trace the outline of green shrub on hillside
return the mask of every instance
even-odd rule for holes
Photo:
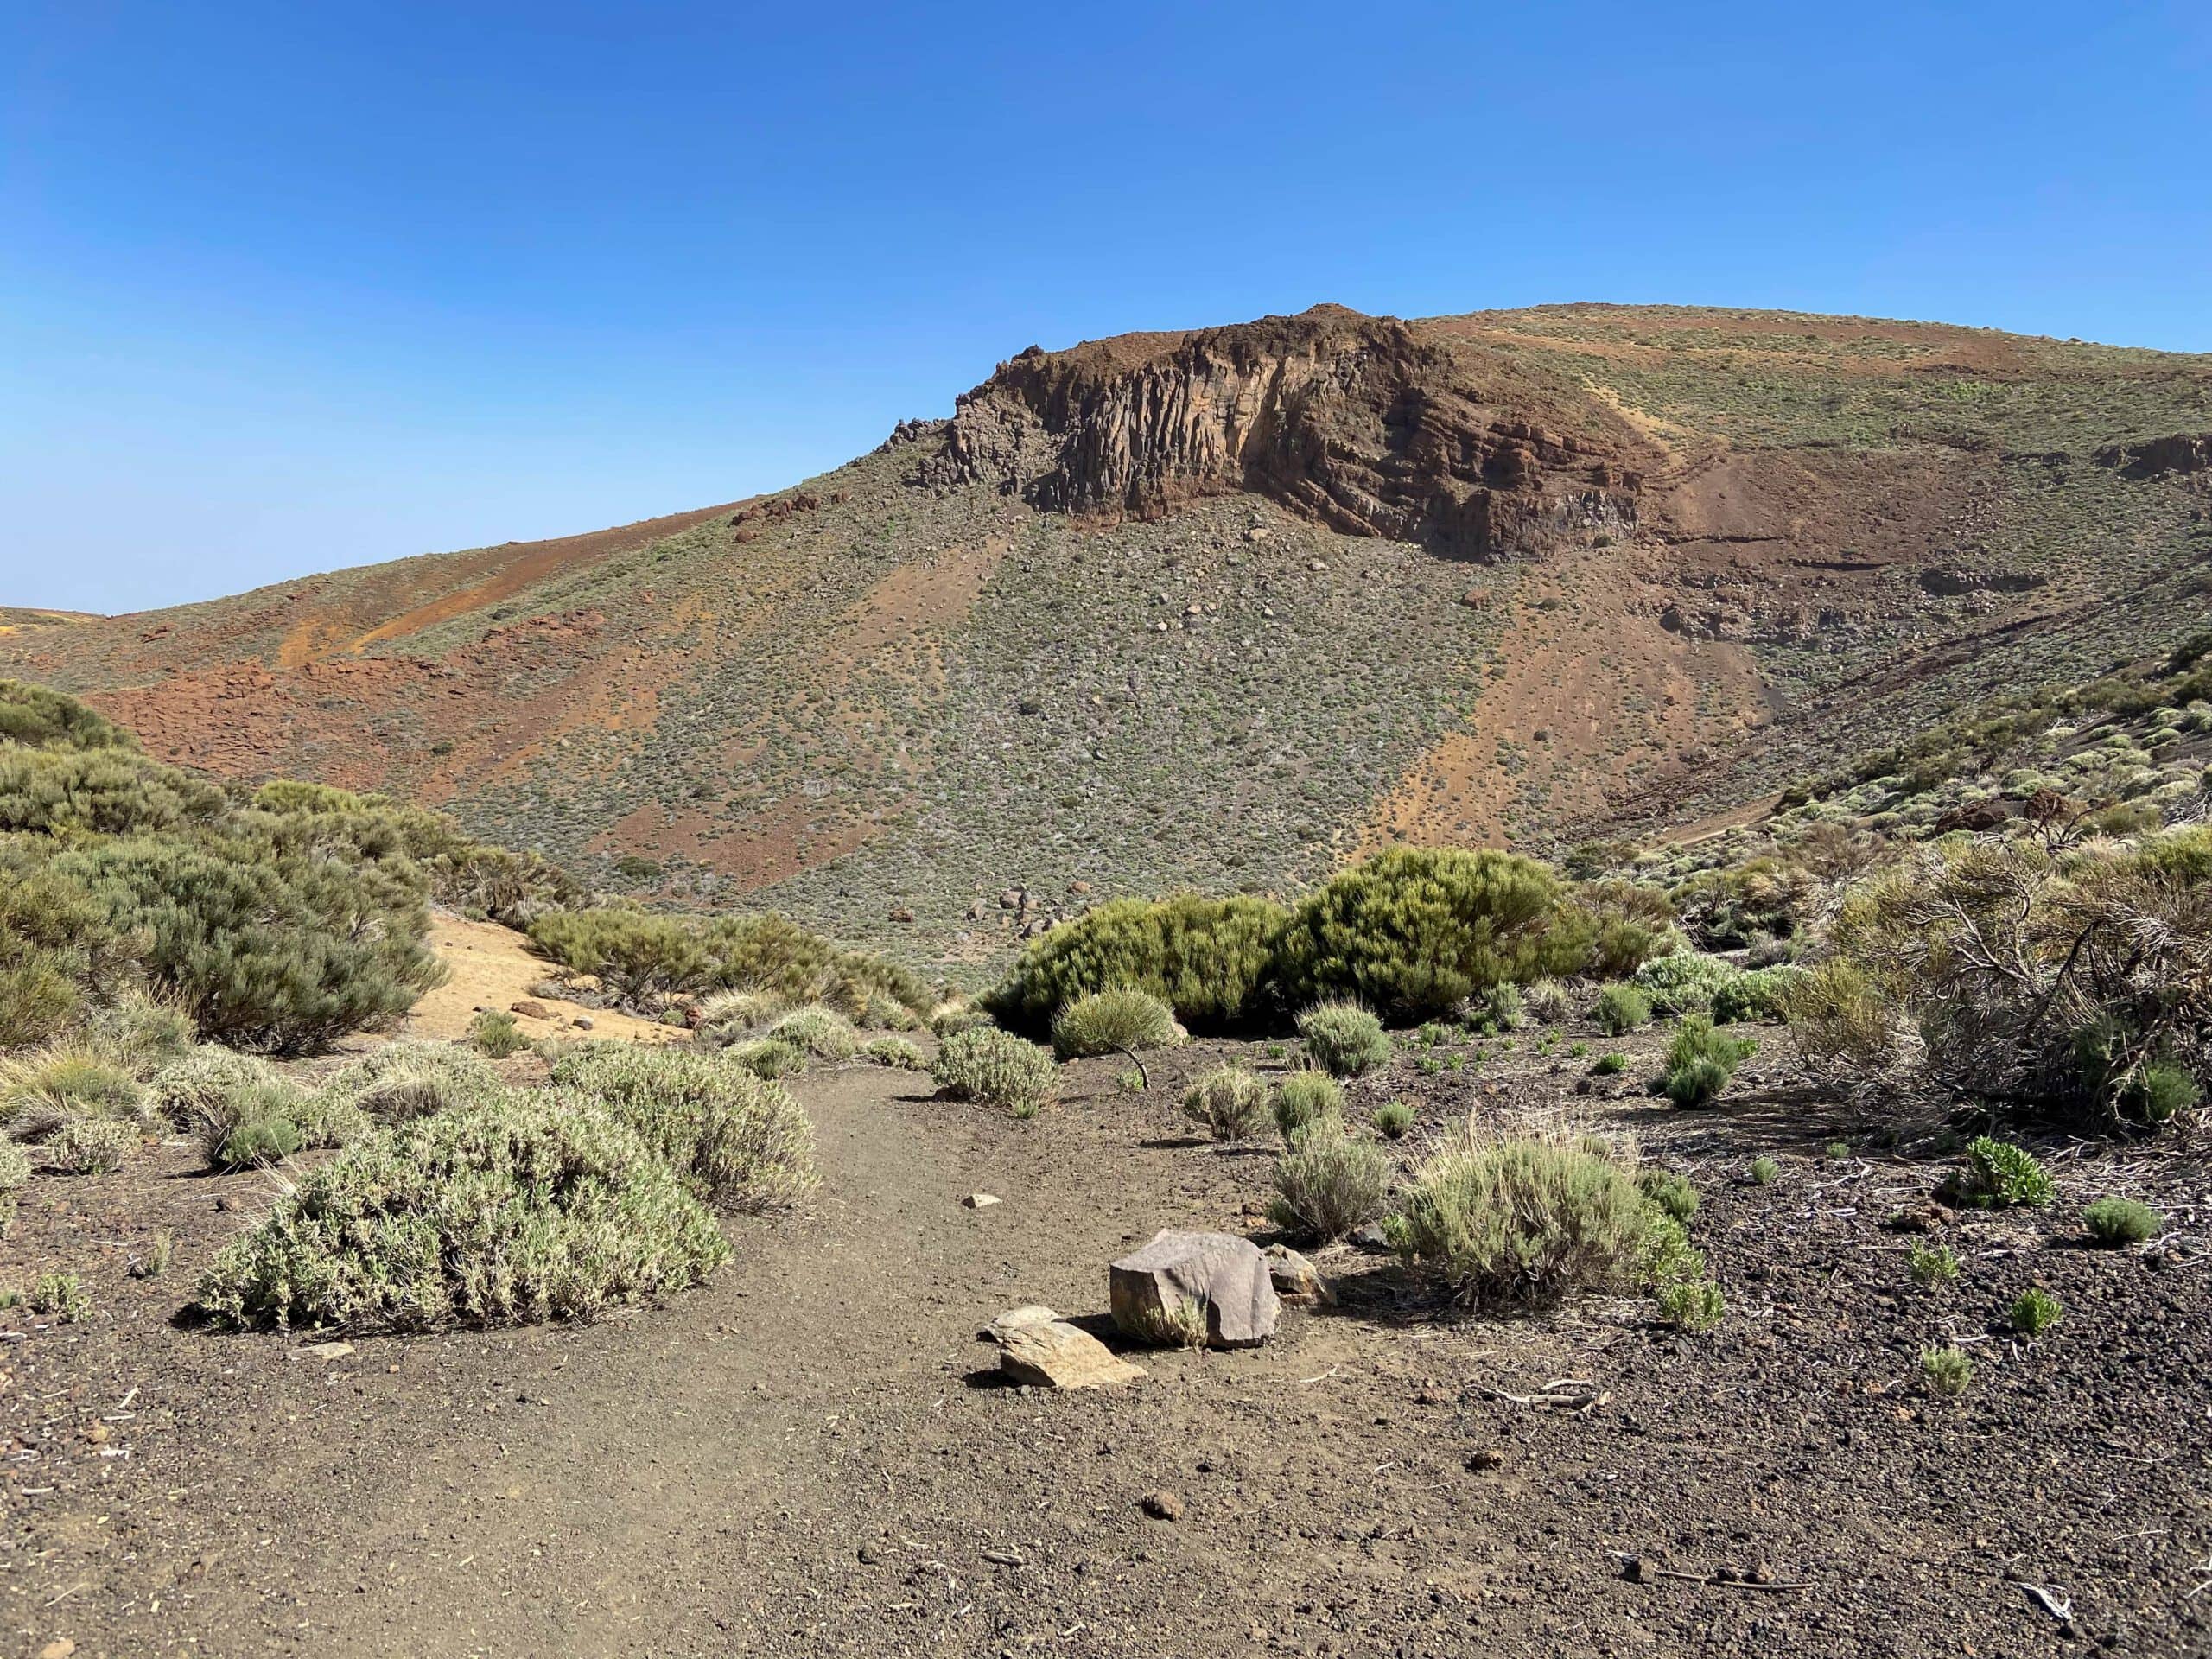
[[[117,987],[130,983],[140,941],[112,922],[107,908],[82,885],[50,868],[50,849],[29,838],[0,836],[0,1051],[43,1043],[59,1036]]]
[[[2057,1193],[2055,1182],[2041,1161],[2024,1147],[1983,1135],[1968,1144],[1965,1164],[1947,1184],[1947,1195],[1955,1202],[1980,1208],[2041,1207],[2051,1203]]]
[[[1642,990],[1624,982],[1607,985],[1597,999],[1593,1016],[1601,1029],[1611,1036],[1625,1035],[1649,1023],[1652,1017],[1652,1003]]]
[[[1147,992],[1124,988],[1115,988],[1079,997],[1061,1008],[1052,1025],[1052,1045],[1056,1056],[1063,1060],[1177,1046],[1188,1039],[1166,1004]]]
[[[1647,997],[1653,1010],[1669,1016],[1712,1010],[1716,994],[1740,976],[1741,971],[1722,959],[1687,950],[1679,950],[1648,960],[1637,972],[1631,982],[1634,988]]]
[[[226,810],[221,791],[185,773],[132,752],[117,749],[83,752],[0,747],[0,832],[54,836],[156,834],[213,823]]]
[[[834,1010],[821,1005],[810,1005],[782,1015],[771,1025],[765,1034],[769,1039],[779,1041],[816,1058],[840,1061],[852,1057],[859,1049],[859,1039],[850,1022]]]
[[[515,1015],[510,1011],[487,1008],[478,1011],[472,1018],[468,1029],[468,1040],[476,1052],[491,1060],[504,1059],[531,1046],[529,1039],[522,1033]]]
[[[1395,1141],[1402,1138],[1411,1128],[1414,1121],[1414,1109],[1404,1100],[1392,1100],[1376,1107],[1370,1120],[1377,1133],[1388,1140]]]
[[[1225,1142],[1243,1140],[1258,1133],[1269,1118],[1269,1100],[1268,1088],[1256,1075],[1238,1067],[1223,1065],[1198,1077],[1186,1090],[1180,1103],[1184,1116],[1207,1130],[1214,1140]]]
[[[74,1174],[103,1174],[118,1172],[128,1156],[140,1146],[141,1134],[128,1122],[117,1117],[78,1116],[67,1119],[47,1140],[47,1155],[59,1171]]]
[[[209,1314],[230,1325],[308,1325],[354,1330],[428,1329],[457,1321],[489,1325],[578,1316],[696,1285],[729,1255],[709,1211],[638,1133],[587,1096],[554,1091],[518,1094],[420,1119],[355,1143],[305,1177],[260,1224],[224,1249],[200,1282],[197,1300]]]
[[[1272,1108],[1278,1131],[1287,1143],[1294,1141],[1298,1135],[1313,1124],[1329,1120],[1341,1120],[1344,1096],[1343,1086],[1326,1071],[1317,1070],[1299,1070],[1284,1078],[1275,1093]]]
[[[796,1203],[816,1186],[813,1128],[787,1090],[723,1057],[702,1056],[671,1045],[650,1046],[608,1042],[578,1046],[557,1054],[550,1065],[553,1083],[601,1102],[692,1183],[715,1209],[753,1213]]]
[[[940,1090],[954,1099],[975,1101],[1000,1107],[1019,1118],[1033,1117],[1057,1096],[1058,1072],[1049,1052],[1010,1033],[988,1027],[960,1031],[944,1039],[931,1066],[931,1075]]]
[[[1783,964],[1738,973],[1718,984],[1713,994],[1712,1015],[1717,1023],[1771,1022],[1785,1019],[1792,992],[1806,976],[1805,970],[1793,965]]]
[[[780,1039],[762,1038],[739,1043],[721,1052],[728,1061],[761,1078],[772,1081],[804,1071],[808,1056],[798,1047]]]
[[[928,1061],[922,1050],[909,1039],[896,1036],[883,1036],[870,1040],[861,1049],[861,1057],[872,1064],[895,1070],[925,1071],[928,1068]]]
[[[1331,1001],[1308,1008],[1298,1017],[1297,1028],[1313,1063],[1335,1077],[1357,1077],[1389,1063],[1393,1047],[1378,1019],[1370,1011],[1351,1002]]]
[[[1394,1169],[1389,1155],[1371,1143],[1352,1140],[1337,1122],[1323,1122],[1303,1134],[1278,1158],[1274,1174],[1274,1192],[1268,1212],[1274,1224],[1302,1242],[1330,1243],[1376,1220],[1385,1210]]]
[[[1668,950],[1679,938],[1675,931],[1675,910],[1665,893],[1624,879],[1586,882],[1574,890],[1572,901],[1575,909],[1588,920],[1592,938],[1588,959],[1582,970],[1598,978],[1618,979],[1633,973],[1644,961]]]
[[[1741,1063],[1757,1051],[1756,1042],[1732,1038],[1714,1029],[1707,1017],[1694,1014],[1681,1020],[1670,1044],[1665,1061],[1664,1091],[1675,1106],[1691,1108],[1707,1106],[1723,1092]]]
[[[131,1070],[79,1038],[72,1038],[0,1061],[0,1130],[18,1140],[41,1140],[72,1118],[97,1117],[145,1122],[149,1109],[146,1091]]]
[[[781,996],[771,992],[729,990],[711,994],[698,1004],[693,1041],[710,1052],[758,1037],[772,1021],[787,1011],[788,1005]]]
[[[1410,1020],[1438,1015],[1498,984],[1579,973],[1592,953],[1593,924],[1570,902],[1567,888],[1548,868],[1524,856],[1497,851],[1400,848],[1382,852],[1336,875],[1300,900],[1281,939],[1278,975],[1293,1005],[1324,998],[1350,998]]]
[[[0,677],[0,742],[35,748],[88,750],[136,750],[137,738],[74,698],[47,688]]]
[[[498,1071],[482,1057],[462,1045],[426,1040],[402,1040],[372,1048],[334,1072],[318,1093],[340,1109],[351,1109],[381,1124],[393,1124],[499,1098],[505,1087]]]
[[[2164,1224],[2164,1217],[2145,1204],[2118,1197],[2106,1197],[2089,1204],[2083,1211],[2084,1224],[2094,1242],[2105,1248],[2118,1248],[2146,1241],[2157,1235]]]
[[[1117,988],[1140,991],[1159,999],[1191,1030],[1217,1031],[1248,1027],[1265,1016],[1265,985],[1276,967],[1278,942],[1288,914],[1271,900],[1249,896],[1208,898],[1185,893],[1154,901],[1116,899],[1052,929],[1027,947],[1007,978],[987,1000],[992,1014],[1009,1025],[1041,1033],[1058,1009],[1084,996]]]

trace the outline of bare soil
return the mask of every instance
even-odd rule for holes
[[[1029,1125],[929,1097],[925,1077],[863,1067],[816,1073],[798,1086],[817,1125],[825,1186],[804,1215],[737,1227],[738,1261],[701,1292],[593,1325],[358,1339],[338,1353],[318,1333],[217,1335],[179,1317],[206,1258],[268,1198],[266,1178],[199,1174],[180,1145],[105,1179],[39,1178],[0,1251],[0,1282],[24,1282],[52,1263],[81,1273],[96,1311],[74,1325],[11,1310],[4,1336],[7,1630],[24,1654],[462,1655],[2002,1654],[2207,1652],[2212,1526],[2204,1171],[2182,1160],[2058,1158],[2060,1205],[1952,1223],[1962,1279],[1937,1293],[1914,1287],[1890,1213],[1931,1190],[1939,1167],[1821,1150],[1846,1126],[1756,1075],[1733,1105],[1696,1116],[1573,1092],[1586,1063],[1541,1056],[1527,1039],[1464,1071],[1425,1070],[1413,1053],[1356,1094],[1419,1104],[1409,1160],[1458,1113],[1560,1104],[1639,1133],[1649,1156],[1693,1173],[1705,1197],[1694,1229],[1731,1301],[1717,1332],[1689,1338],[1651,1325],[1648,1303],[1598,1301],[1522,1319],[1459,1314],[1378,1253],[1347,1246],[1321,1256],[1342,1297],[1334,1309],[1287,1313],[1279,1340],[1251,1353],[1135,1353],[1150,1375],[1122,1392],[1058,1396],[1001,1385],[977,1328],[1002,1308],[1042,1300],[1104,1334],[1105,1262],[1166,1225],[1264,1232],[1268,1150],[1194,1143],[1173,1105],[1182,1079],[1221,1057],[1220,1044],[1163,1056],[1148,1093],[1124,1093],[1110,1062],[1075,1067],[1065,1103]],[[2177,1236],[2157,1255],[2080,1248],[2078,1205],[2109,1190],[2159,1203]],[[1917,1382],[1922,1345],[1955,1339],[1977,1360],[1963,1400],[1929,1399]],[[2064,1320],[2033,1344],[2003,1335],[2004,1308],[2031,1282],[2062,1297]],[[1569,1377],[1599,1397],[1581,1413],[1518,1403]],[[166,1275],[131,1278],[158,1230],[176,1240]],[[1758,1152],[1782,1165],[1771,1185],[1744,1179]],[[1625,1576],[1624,1555],[1694,1577]],[[1181,1518],[1154,1519],[1141,1500],[1166,1491]],[[1700,1582],[1724,1571],[1802,1589]],[[2072,1608],[2062,1624],[2025,1586]]]

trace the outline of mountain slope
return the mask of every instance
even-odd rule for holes
[[[1330,308],[1220,329],[1129,336],[1011,359],[943,422],[908,423],[882,449],[782,495],[590,536],[370,567],[159,613],[0,630],[0,671],[83,690],[165,756],[240,777],[283,772],[404,791],[643,893],[774,902],[843,934],[919,955],[984,957],[1053,912],[1114,891],[1282,885],[1378,839],[1567,841],[1611,820],[1656,822],[1728,808],[1989,688],[2081,676],[2202,625],[2212,564],[2212,360],[1914,323],[1677,308],[1574,306],[1402,322]]]

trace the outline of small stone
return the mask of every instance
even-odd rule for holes
[[[1466,1460],[1467,1470],[1475,1472],[1485,1472],[1494,1471],[1501,1467],[1504,1461],[1503,1454],[1494,1448],[1479,1448],[1469,1455]]]
[[[1313,573],[1325,573],[1329,568],[1325,561],[1317,558],[1309,561],[1307,569]]]
[[[61,1637],[48,1643],[39,1650],[38,1659],[68,1659],[76,1650],[76,1645],[72,1638]]]
[[[550,1018],[550,1012],[543,1003],[531,999],[525,999],[511,1003],[509,1011],[516,1015],[542,1020]]]
[[[976,1192],[966,1196],[962,1201],[963,1206],[975,1211],[978,1211],[1000,1205],[1002,1201],[996,1196],[987,1192]]]
[[[1263,1252],[1271,1281],[1279,1297],[1287,1304],[1300,1306],[1332,1306],[1336,1299],[1328,1282],[1307,1257],[1287,1246],[1275,1243]]]
[[[1183,1502],[1172,1491],[1162,1490],[1147,1495],[1141,1501],[1141,1507],[1147,1514],[1157,1519],[1172,1522],[1180,1519],[1184,1512]]]
[[[299,1357],[331,1362],[355,1352],[354,1345],[349,1342],[338,1340],[308,1345],[299,1351]]]
[[[1387,1251],[1391,1249],[1384,1230],[1380,1223],[1370,1223],[1356,1230],[1351,1236],[1351,1242],[1363,1249]]]
[[[594,1029],[594,1022],[589,1016],[577,1016],[573,1022],[574,1027],[578,1030],[588,1031]]]
[[[874,1545],[862,1545],[858,1551],[857,1558],[861,1565],[876,1565],[881,1559],[880,1553]]]

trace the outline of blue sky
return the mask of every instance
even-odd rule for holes
[[[1013,351],[1137,328],[1211,324],[1329,301],[1407,315],[1575,299],[1719,303],[1939,319],[2177,349],[2212,352],[2212,8],[2195,3],[1912,5],[748,5],[150,4],[9,0],[0,25],[0,602],[134,610],[379,558],[582,531],[781,486],[873,446],[900,416],[938,414]]]

